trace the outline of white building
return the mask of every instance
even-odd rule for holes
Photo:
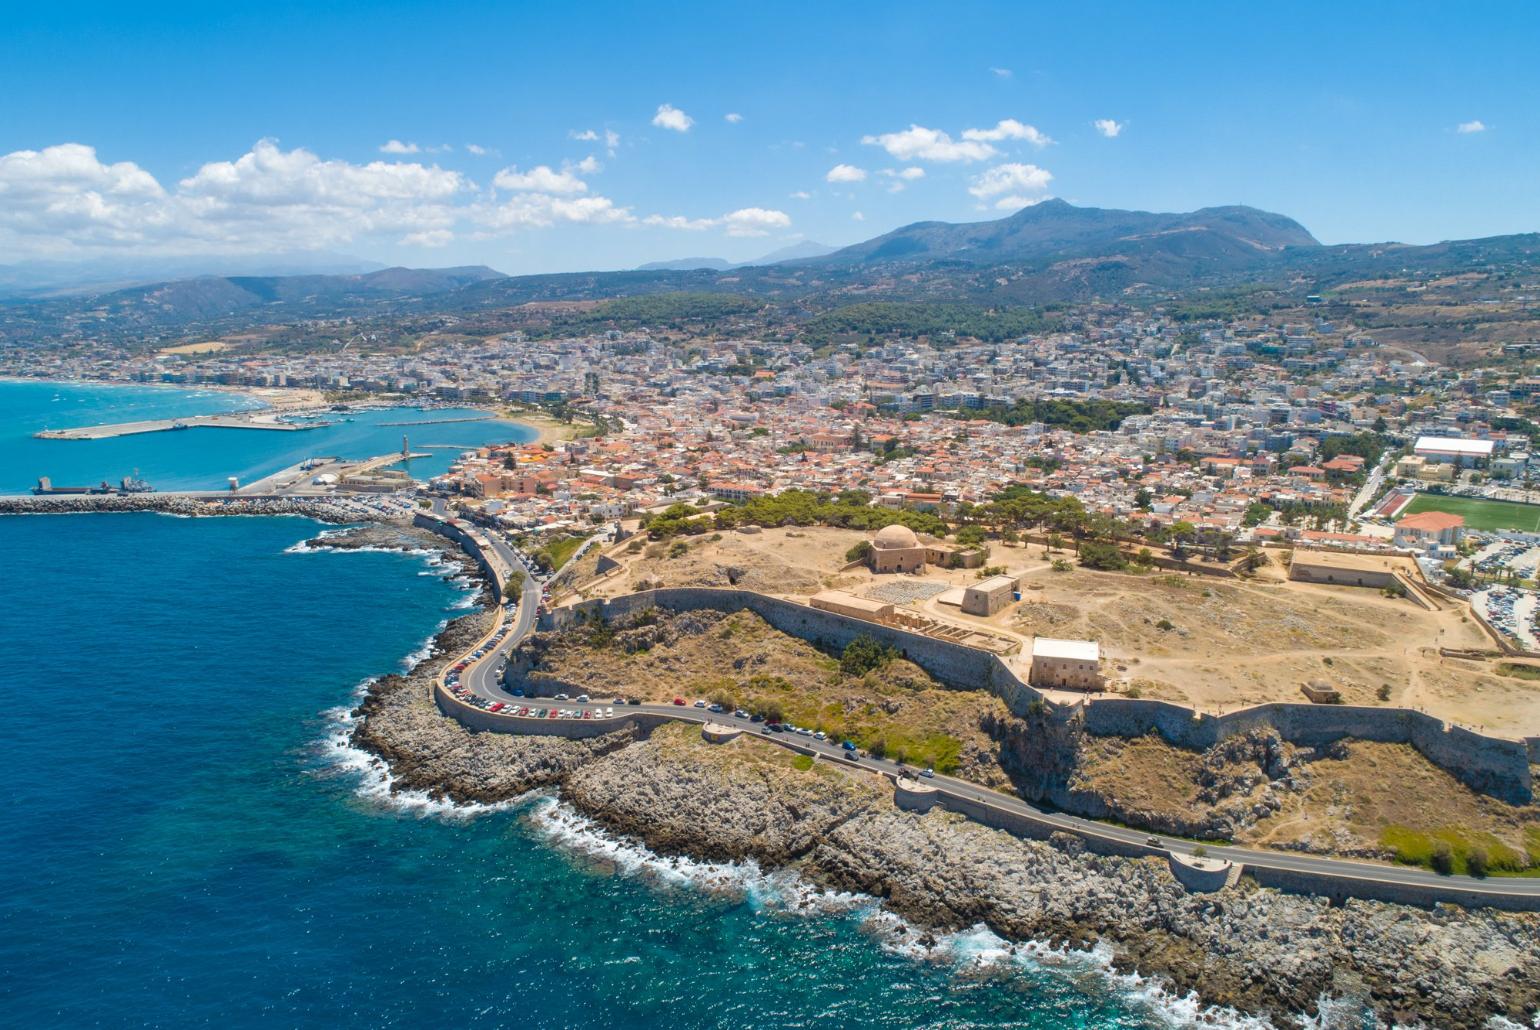
[[[1452,437],[1423,436],[1418,438],[1413,452],[1427,462],[1453,464],[1462,467],[1472,467],[1485,464],[1492,456],[1495,444],[1490,440],[1480,440]]]

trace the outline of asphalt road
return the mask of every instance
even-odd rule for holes
[[[949,794],[1090,839],[1099,839],[1157,854],[1168,851],[1190,855],[1201,845],[1206,857],[1225,859],[1253,868],[1313,873],[1383,883],[1453,888],[1494,897],[1540,898],[1540,878],[1479,878],[1439,875],[1417,868],[1233,846],[1212,845],[1160,835],[1158,845],[1149,845],[1150,833],[1039,808],[1015,797],[945,775],[926,777],[895,762],[864,755],[852,762],[837,741],[820,741],[809,735],[769,731],[763,724],[725,712],[715,713],[689,705],[653,704],[615,706],[613,697],[586,703],[514,696],[502,684],[499,671],[507,656],[533,630],[542,584],[530,573],[510,631],[488,654],[464,671],[460,683],[485,700],[518,706],[573,708],[614,707],[617,724],[623,716],[646,713],[702,724],[709,722],[731,726],[768,741],[800,749],[842,765],[868,769],[892,777],[906,775]],[[519,556],[508,542],[489,532],[483,533],[509,568],[522,568]],[[506,610],[499,618],[499,628],[507,620]]]

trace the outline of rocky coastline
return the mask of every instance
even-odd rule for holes
[[[329,502],[324,496],[313,499],[258,499],[235,496],[207,497],[154,493],[119,495],[63,495],[20,497],[0,497],[0,514],[63,514],[149,512],[191,517],[226,515],[295,515],[332,523],[360,522],[364,517],[357,512]]]
[[[394,788],[458,802],[498,803],[539,788],[556,789],[567,802],[608,830],[638,840],[657,853],[791,868],[814,885],[871,895],[917,930],[923,948],[933,934],[984,925],[1005,939],[1109,950],[1116,970],[1162,979],[1173,993],[1267,1017],[1277,1026],[1297,1025],[1330,998],[1360,1003],[1384,1024],[1479,1028],[1498,1015],[1528,1026],[1540,1007],[1540,917],[1442,906],[1432,911],[1378,902],[1330,902],[1261,888],[1248,880],[1214,894],[1189,894],[1160,861],[1094,856],[1070,835],[1044,842],[1023,840],[937,809],[921,816],[894,808],[890,789],[865,773],[818,764],[798,768],[783,750],[748,738],[726,745],[706,745],[692,726],[665,727],[648,735],[631,729],[584,740],[475,732],[440,714],[430,695],[434,673],[485,629],[487,615],[478,611],[451,622],[436,638],[431,655],[409,673],[379,678],[358,708],[353,743],[387,762]]]

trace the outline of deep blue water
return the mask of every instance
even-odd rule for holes
[[[0,381],[0,494],[28,491],[40,476],[49,476],[56,485],[90,485],[105,480],[115,483],[138,468],[140,477],[160,489],[222,489],[232,475],[247,483],[315,456],[369,458],[399,451],[404,433],[413,451],[430,455],[405,465],[419,479],[444,471],[460,451],[493,442],[528,441],[536,436],[531,428],[500,420],[394,427],[381,423],[476,416],[483,413],[468,409],[379,409],[321,416],[316,428],[294,433],[202,427],[100,440],[38,440],[31,435],[41,430],[208,414],[261,406],[250,398],[228,392],[168,389],[161,387],[64,385],[53,383]]]
[[[798,915],[787,880],[746,870],[680,871],[594,835],[548,798],[466,816],[425,805],[386,803],[337,746],[338,716],[364,678],[397,668],[468,595],[412,554],[287,552],[321,527],[299,518],[180,518],[138,514],[0,518],[0,780],[7,788],[0,810],[0,1026],[661,1026],[1025,1026],[1058,1028],[1162,1025],[1158,1012],[1081,961],[994,965],[913,960],[882,945],[864,901]],[[961,936],[951,948],[959,960],[993,945],[986,935]],[[723,890],[701,886],[712,875],[731,881]]]

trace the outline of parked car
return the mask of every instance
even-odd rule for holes
[[[684,706],[688,703],[681,697],[675,697],[672,702],[673,705],[680,706]]]

